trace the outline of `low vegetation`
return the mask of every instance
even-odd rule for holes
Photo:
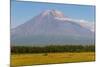
[[[30,67],[30,65],[45,64],[50,64],[61,63],[65,63],[80,62],[86,62],[95,61],[95,53],[93,52],[83,52],[79,53],[75,52],[73,53],[69,52],[71,53],[65,52],[63,53],[49,53],[46,55],[43,53],[42,53],[34,54],[36,53],[32,54],[15,54],[11,55],[11,66],[13,67],[22,66],[29,65]]]

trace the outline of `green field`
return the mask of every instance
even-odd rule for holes
[[[95,61],[95,53],[93,52],[86,52],[74,53],[70,53],[66,52],[64,53],[47,53],[45,56],[45,53],[33,54],[15,54],[11,55],[11,66],[15,67],[16,66],[32,65],[43,64],[51,64],[54,63],[52,64],[57,63],[64,63],[79,62],[84,62]]]

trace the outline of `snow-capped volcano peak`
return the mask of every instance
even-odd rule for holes
[[[46,10],[41,13],[43,16],[51,15],[51,16],[55,17],[64,18],[65,17],[63,13],[57,10],[53,9],[49,10]]]

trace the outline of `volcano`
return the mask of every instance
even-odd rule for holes
[[[51,9],[53,10],[46,10],[42,12],[38,15],[34,17],[28,21],[20,25],[15,28],[11,29],[11,44],[14,45],[28,45],[26,46],[35,45],[40,45],[38,46],[42,45],[55,44],[83,44],[81,45],[88,44],[94,44],[94,28],[93,26],[95,25],[90,25],[86,22],[88,21],[77,20],[70,18],[67,16],[66,16],[61,12],[57,10]]]

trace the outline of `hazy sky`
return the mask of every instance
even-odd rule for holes
[[[62,12],[67,16],[75,19],[86,20],[90,22],[95,22],[95,6],[91,6],[87,5],[89,6],[86,5],[82,6],[84,5],[79,5],[65,4],[54,4],[46,3],[42,3],[34,2],[36,3],[32,2],[20,2],[16,1],[18,2],[12,1],[11,4],[11,27],[13,28],[29,20],[40,13],[45,10],[51,9],[55,9],[61,11]]]

